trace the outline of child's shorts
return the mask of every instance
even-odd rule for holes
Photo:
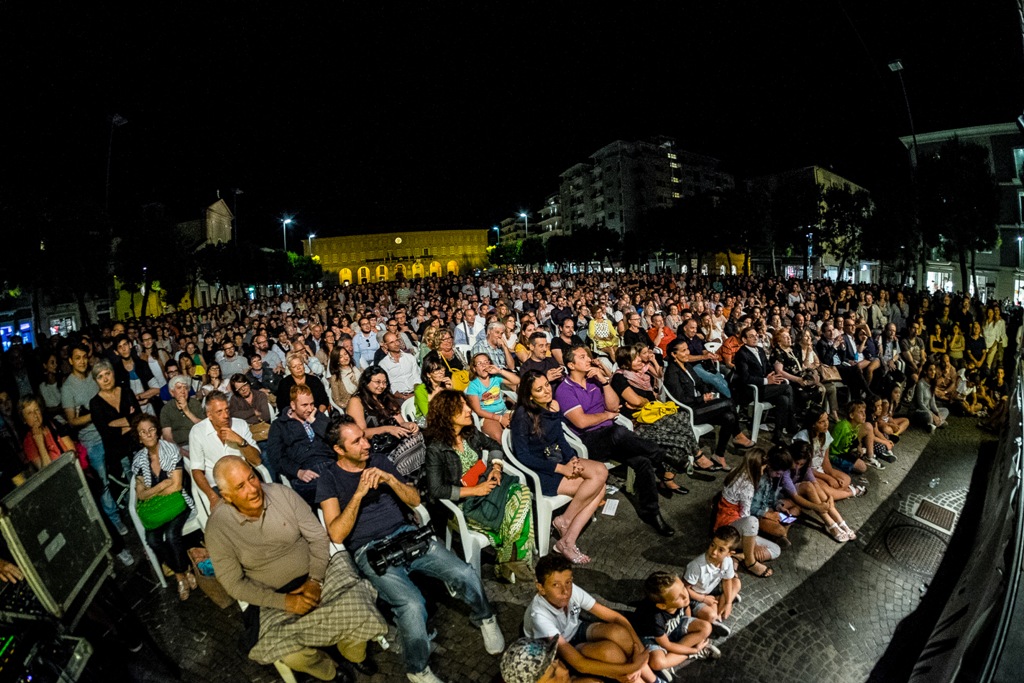
[[[843,472],[849,474],[853,473],[855,460],[847,460],[842,456],[830,455],[830,462],[834,468],[838,469]]]
[[[673,631],[667,634],[670,641],[674,643],[679,643],[687,633],[690,624],[697,620],[695,617],[684,617]],[[658,650],[665,651],[656,641],[654,637],[649,636],[640,639],[648,651],[654,651]]]
[[[691,614],[695,617],[698,616],[699,612],[707,607],[706,604],[697,600],[691,600],[690,607]],[[720,581],[707,595],[714,597],[718,597],[722,595],[722,585]]]
[[[575,648],[582,644],[588,642],[587,635],[589,628],[593,622],[584,621],[580,623],[579,627],[573,637],[567,642]]]

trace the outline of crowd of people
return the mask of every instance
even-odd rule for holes
[[[865,494],[871,472],[896,461],[900,436],[913,427],[931,432],[946,425],[950,413],[975,417],[982,429],[1000,430],[1008,414],[1007,349],[1020,346],[1020,320],[1008,323],[999,304],[875,285],[670,274],[495,274],[323,288],[110,324],[43,340],[33,349],[13,338],[0,363],[0,486],[8,489],[69,451],[75,453],[90,482],[123,563],[135,561],[125,546],[124,491],[131,486],[147,542],[173,577],[181,600],[197,588],[181,534],[187,519],[199,514],[218,579],[231,596],[247,604],[252,659],[267,665],[279,660],[325,681],[341,673],[319,647],[335,646],[358,671],[373,671],[365,643],[387,631],[372,593],[393,613],[410,681],[438,681],[432,671],[424,597],[408,573],[435,575],[466,603],[491,655],[506,649],[477,571],[438,542],[413,510],[427,510],[440,530],[456,512],[495,549],[494,571],[498,580],[536,582],[538,594],[524,616],[525,635],[506,651],[501,670],[508,682],[559,680],[566,669],[579,679],[672,680],[672,670],[689,659],[715,658],[740,588],[739,570],[764,580],[788,545],[788,527],[803,514],[839,543],[857,538],[840,511],[842,500]],[[675,534],[660,499],[687,494],[685,474],[727,472],[713,504],[714,534],[707,551],[678,575],[657,571],[644,583],[649,605],[628,616],[603,606],[572,582],[572,569],[591,561],[584,533],[605,499],[610,467],[626,467],[638,519],[662,537]],[[537,527],[534,498],[568,497],[548,529]],[[543,558],[535,552],[552,533],[557,539]],[[582,628],[579,610],[588,611],[598,622]],[[764,418],[746,419],[755,402],[765,409]]]

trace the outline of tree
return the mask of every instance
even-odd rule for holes
[[[856,261],[862,253],[865,228],[870,220],[872,207],[869,193],[863,190],[852,191],[847,185],[829,187],[823,192],[819,240],[823,247],[839,260],[840,279],[848,261]]]
[[[925,233],[931,232],[939,236],[941,246],[947,258],[958,259],[963,292],[969,291],[967,276],[967,254],[993,248],[999,239],[996,226],[999,204],[999,190],[989,164],[988,151],[979,145],[961,142],[956,137],[942,144],[937,154],[929,154],[920,160],[918,171],[921,222]]]
[[[772,194],[771,201],[771,221],[765,234],[772,254],[772,274],[778,274],[775,260],[776,252],[804,249],[805,276],[810,277],[810,263],[807,249],[810,245],[808,235],[818,228],[821,220],[822,189],[813,179],[799,176],[793,176],[783,180]]]
[[[519,262],[526,265],[531,266],[535,264],[543,264],[545,261],[545,248],[542,238],[537,236],[528,237],[522,241],[519,256]]]

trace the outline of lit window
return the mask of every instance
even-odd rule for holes
[[[671,196],[675,199],[680,199],[682,195],[678,192],[673,192]]]
[[[673,152],[669,152],[668,154],[667,152],[667,158],[671,160],[673,160],[677,159],[677,155]]]
[[[670,162],[670,168],[680,168],[680,165],[676,162]]]
[[[680,181],[681,180],[677,177],[673,176],[671,179],[673,183],[679,183]]]

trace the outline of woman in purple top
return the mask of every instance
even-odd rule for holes
[[[781,493],[804,510],[817,514],[824,524],[828,533],[839,543],[857,539],[855,533],[836,510],[834,499],[816,481],[811,463],[812,449],[809,443],[802,441],[794,441],[790,447],[780,446],[773,447],[768,454],[768,467],[773,477],[779,478]]]

